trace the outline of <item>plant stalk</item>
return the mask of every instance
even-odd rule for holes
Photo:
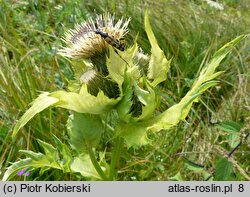
[[[109,180],[115,180],[117,175],[117,172],[116,167],[119,161],[121,153],[122,143],[123,142],[122,138],[118,137],[116,140],[114,149],[112,153],[112,155],[110,167]]]
[[[107,176],[105,174],[101,168],[99,164],[100,163],[98,163],[93,150],[91,145],[86,146],[88,147],[88,152],[93,165],[95,168],[97,172],[103,180],[108,180]]]

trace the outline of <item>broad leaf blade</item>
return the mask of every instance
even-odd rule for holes
[[[92,180],[101,180],[101,178],[95,169],[93,165],[89,156],[89,155],[85,154],[87,155],[81,155],[78,157],[74,158],[74,160],[72,164],[71,165],[71,169],[73,172],[77,172],[81,173],[82,176],[89,178]],[[104,170],[105,170],[105,168],[101,168]]]
[[[101,137],[101,135],[104,129],[102,124],[101,119],[98,115],[88,114],[79,113],[75,112],[74,114],[69,117],[68,126],[70,141],[71,146],[78,152],[82,152],[86,151],[86,145],[90,145],[92,146],[97,145]]]
[[[157,132],[163,129],[168,129],[178,124],[180,120],[184,120],[185,116],[188,112],[190,109],[192,104],[199,95],[200,94],[195,94],[197,95],[193,95],[193,97],[185,97],[185,99],[180,101],[181,102],[171,107],[167,110],[161,114],[157,116],[151,120],[148,121],[147,125],[148,125],[147,129]]]
[[[107,112],[113,109],[120,99],[121,98],[115,99],[111,99],[104,95],[104,94],[101,90],[96,97],[88,93],[87,88],[85,84],[83,84],[81,90],[79,94],[73,92],[59,91],[51,93],[50,96],[58,99],[58,102],[53,106],[65,108],[71,110],[81,113],[100,114]]]
[[[135,124],[123,123],[119,123],[117,127],[116,126],[116,131],[117,135],[125,139],[126,143],[130,148],[132,146],[135,147],[144,145],[148,143],[148,140],[146,130],[146,126],[143,124],[133,123]]]
[[[229,179],[233,171],[233,166],[231,162],[229,162],[227,158],[220,158],[216,164],[216,173],[215,171],[214,181],[225,181]]]
[[[232,121],[224,121],[226,122],[221,122],[215,125],[215,127],[224,131],[228,132],[232,132],[239,133],[242,127],[242,124]]]
[[[138,47],[136,43],[131,47],[129,48],[125,51],[115,51],[111,46],[110,49],[110,53],[108,58],[107,59],[107,66],[109,73],[109,77],[115,81],[119,86],[120,90],[122,86],[124,80],[125,72],[126,71],[131,74],[130,76],[134,75],[134,78],[138,78],[140,76],[138,67],[135,65],[134,64],[132,60],[138,50]]]
[[[67,92],[62,90],[51,93],[46,92],[41,94],[32,104],[32,105],[25,113],[20,119],[15,126],[13,132],[12,137],[15,137],[18,131],[31,119],[38,113],[51,106],[60,107],[75,111],[80,113],[101,114],[107,112],[113,109],[115,105],[119,102],[120,98],[115,99],[111,99],[104,95],[104,94],[101,90],[96,97],[88,93],[86,84],[83,84],[79,94],[74,92]]]

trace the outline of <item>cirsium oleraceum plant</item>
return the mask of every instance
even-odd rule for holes
[[[221,62],[237,43],[246,36],[241,35],[225,45],[215,53],[209,63],[205,66],[189,91],[179,102],[160,114],[155,113],[157,107],[161,102],[156,90],[159,84],[166,80],[171,61],[167,59],[159,46],[151,28],[147,11],[146,10],[145,21],[145,28],[151,47],[151,55],[145,55],[139,48],[136,42],[124,50],[124,38],[128,31],[129,20],[120,19],[116,24],[114,17],[109,14],[100,15],[81,24],[76,25],[75,29],[68,31],[63,39],[66,45],[58,53],[64,57],[81,60],[83,64],[74,66],[75,80],[69,83],[68,90],[61,90],[53,92],[44,92],[33,102],[31,106],[15,125],[12,136],[16,138],[20,129],[38,113],[49,107],[59,107],[67,109],[71,112],[68,119],[67,125],[70,147],[60,141],[57,137],[53,136],[56,147],[40,140],[37,141],[44,149],[45,154],[24,150],[20,151],[28,157],[14,163],[6,170],[3,180],[11,179],[22,169],[34,170],[40,168],[42,172],[50,168],[60,169],[64,172],[80,173],[84,178],[95,180],[117,180],[117,164],[119,160],[121,147],[125,144],[129,147],[138,147],[148,143],[147,132],[156,132],[169,129],[177,124],[187,116],[193,103],[199,101],[199,97],[204,91],[218,83],[214,79],[222,73],[215,71]],[[112,127],[114,134],[112,138],[114,145],[110,162],[107,162],[105,153],[106,149],[99,151],[95,149],[102,139],[102,135],[105,130],[105,116],[112,111],[116,114]]]

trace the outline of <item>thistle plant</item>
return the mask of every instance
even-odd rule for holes
[[[41,140],[37,141],[44,149],[44,153],[37,153],[25,150],[21,150],[27,157],[10,165],[4,176],[4,180],[13,178],[20,170],[25,169],[31,172],[39,168],[41,173],[51,168],[59,169],[66,173],[79,173],[87,179],[96,180],[118,180],[117,170],[122,147],[139,147],[147,144],[149,140],[147,136],[147,132],[158,132],[162,130],[167,130],[185,120],[194,102],[198,102],[201,95],[204,91],[218,83],[214,79],[222,73],[215,71],[221,62],[237,43],[246,36],[242,35],[225,45],[216,52],[210,61],[202,70],[189,91],[178,103],[161,113],[157,112],[157,108],[160,104],[159,84],[167,79],[167,75],[172,59],[167,59],[159,46],[151,28],[147,10],[145,17],[145,28],[151,47],[151,55],[144,54],[135,41],[133,45],[124,48],[124,40],[128,30],[129,20],[120,19],[116,24],[114,16],[107,14],[101,15],[77,25],[73,30],[68,31],[63,39],[66,45],[58,53],[64,57],[80,60],[81,64],[73,65],[76,80],[69,82],[67,90],[61,90],[50,93],[45,91],[33,102],[31,106],[15,125],[12,136],[15,141],[19,130],[38,113],[49,107],[59,107],[68,109],[70,113],[66,127],[67,127],[70,147],[55,136],[53,137],[56,147]],[[108,147],[100,148],[99,144],[106,144],[112,140],[111,155],[107,153]],[[108,129],[113,131],[113,136],[104,140],[103,135]],[[107,121],[107,115],[112,118],[111,125]]]

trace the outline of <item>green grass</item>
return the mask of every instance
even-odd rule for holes
[[[0,6],[0,133],[0,180],[8,165],[24,157],[17,151],[22,149],[37,152],[42,151],[38,144],[37,139],[53,144],[51,137],[53,133],[64,142],[67,142],[67,132],[65,126],[68,114],[67,110],[57,109],[47,110],[34,118],[20,133],[17,141],[13,143],[10,136],[15,123],[28,108],[30,103],[43,91],[51,92],[66,87],[68,79],[73,79],[71,63],[56,54],[57,50],[62,44],[60,39],[68,28],[72,28],[74,24],[94,15],[94,9],[98,14],[107,11],[115,12],[118,19],[122,16],[131,18],[130,31],[126,38],[129,45],[138,33],[138,43],[145,52],[149,53],[150,46],[143,26],[145,8],[149,6],[150,23],[159,43],[168,58],[173,57],[173,61],[167,82],[162,83],[159,92],[162,96],[162,104],[157,111],[161,112],[179,101],[184,96],[191,86],[194,78],[198,76],[198,72],[211,56],[215,50],[238,35],[250,32],[249,26],[250,20],[248,9],[250,5],[249,1],[241,2],[231,0],[223,1],[225,9],[220,11],[208,6],[204,1],[176,1],[172,0],[152,2],[136,1],[131,2],[127,1],[69,1],[65,0],[55,1],[16,1],[12,3],[2,0]],[[250,96],[249,78],[250,74],[250,43],[249,38],[238,45],[233,52],[223,63],[220,69],[226,71],[220,77],[218,86],[209,90],[202,97],[201,102],[193,106],[186,123],[183,122],[173,129],[155,134],[149,133],[152,144],[136,149],[124,149],[124,154],[120,163],[119,180],[171,180],[178,174],[184,180],[204,180],[202,173],[189,169],[183,156],[196,163],[205,166],[207,172],[212,173],[216,166],[216,162],[223,156],[220,150],[227,152],[231,150],[228,139],[228,133],[217,128],[210,122],[211,118],[217,121],[231,121],[246,124],[249,116]],[[242,171],[250,175],[249,149],[245,142],[233,155],[233,159],[239,165],[234,165],[235,176],[230,179],[237,180],[249,180]],[[41,175],[37,171],[30,176],[29,180],[83,180],[80,175],[66,174],[62,175],[62,171],[50,170]],[[248,132],[250,128],[248,124]]]

